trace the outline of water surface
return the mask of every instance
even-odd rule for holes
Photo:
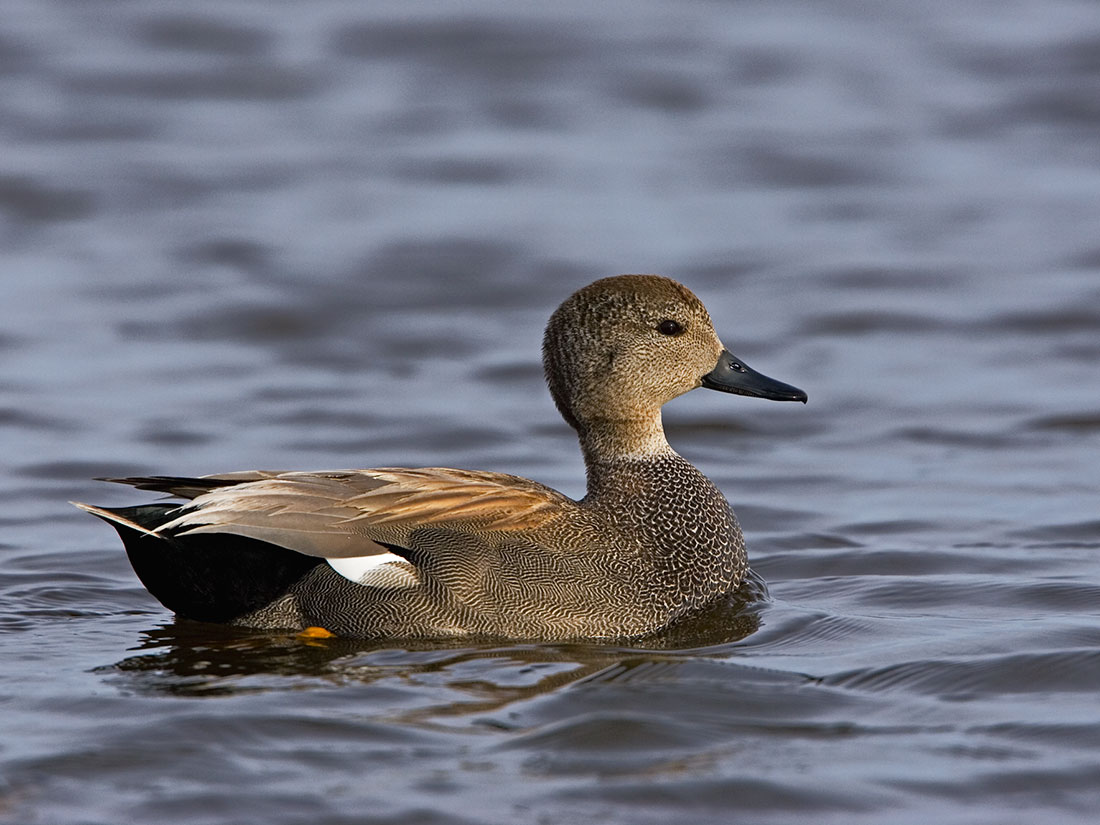
[[[663,823],[667,822],[974,823],[1093,822],[1100,789],[1100,388],[1100,12],[1093,2],[663,3],[519,5],[504,2],[275,4],[4,1],[0,49],[0,456],[0,821],[16,823]],[[142,496],[90,481],[98,475],[443,464],[522,474],[581,496],[583,465],[543,386],[538,353],[544,319],[570,291],[604,274],[658,271],[687,283],[706,303],[727,346],[759,370],[808,390],[806,408],[696,391],[666,408],[669,440],[722,486],[738,512],[770,601],[724,615],[663,649],[576,645],[371,646],[248,633],[175,620],[139,587],[112,532],[65,503],[130,504]]]

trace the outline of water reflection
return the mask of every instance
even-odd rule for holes
[[[416,711],[423,717],[494,710],[518,700],[530,698],[592,676],[608,668],[633,668],[636,664],[680,656],[727,655],[731,646],[759,629],[767,592],[762,580],[753,574],[740,590],[653,636],[624,645],[574,644],[515,644],[499,640],[401,643],[332,638],[322,639],[304,638],[294,634],[266,633],[181,619],[145,632],[135,654],[99,671],[125,690],[192,697],[223,696],[285,688],[288,680],[342,684],[392,679],[437,681],[462,694],[461,702]]]

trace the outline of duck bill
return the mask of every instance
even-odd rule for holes
[[[750,368],[741,360],[727,350],[723,350],[714,369],[701,378],[702,386],[711,389],[748,396],[780,401],[794,401],[807,402],[807,394],[802,390],[766,376]]]

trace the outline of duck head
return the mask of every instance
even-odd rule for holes
[[[645,422],[654,422],[660,428],[660,408],[668,401],[698,387],[775,400],[806,401],[806,394],[801,390],[757,373],[725,349],[714,329],[706,308],[690,290],[673,280],[655,275],[623,275],[601,279],[577,291],[563,302],[549,320],[543,343],[544,367],[549,388],[561,415],[583,436],[588,430],[613,425],[625,431]]]

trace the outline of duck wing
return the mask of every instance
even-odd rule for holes
[[[576,505],[574,501],[548,487],[520,477],[496,473],[440,468],[380,468],[321,472],[287,472],[249,471],[196,478],[148,477],[108,480],[191,499],[152,532],[166,538],[205,533],[226,533],[253,538],[307,555],[328,558],[353,558],[388,552],[401,553],[414,529],[427,526],[449,528],[464,532],[520,531],[538,527]]]
[[[178,498],[193,499],[216,488],[230,486],[249,481],[256,481],[284,475],[284,471],[242,471],[198,477],[166,476],[162,475],[143,477],[101,477],[94,480],[126,485],[138,489],[165,493]]]

